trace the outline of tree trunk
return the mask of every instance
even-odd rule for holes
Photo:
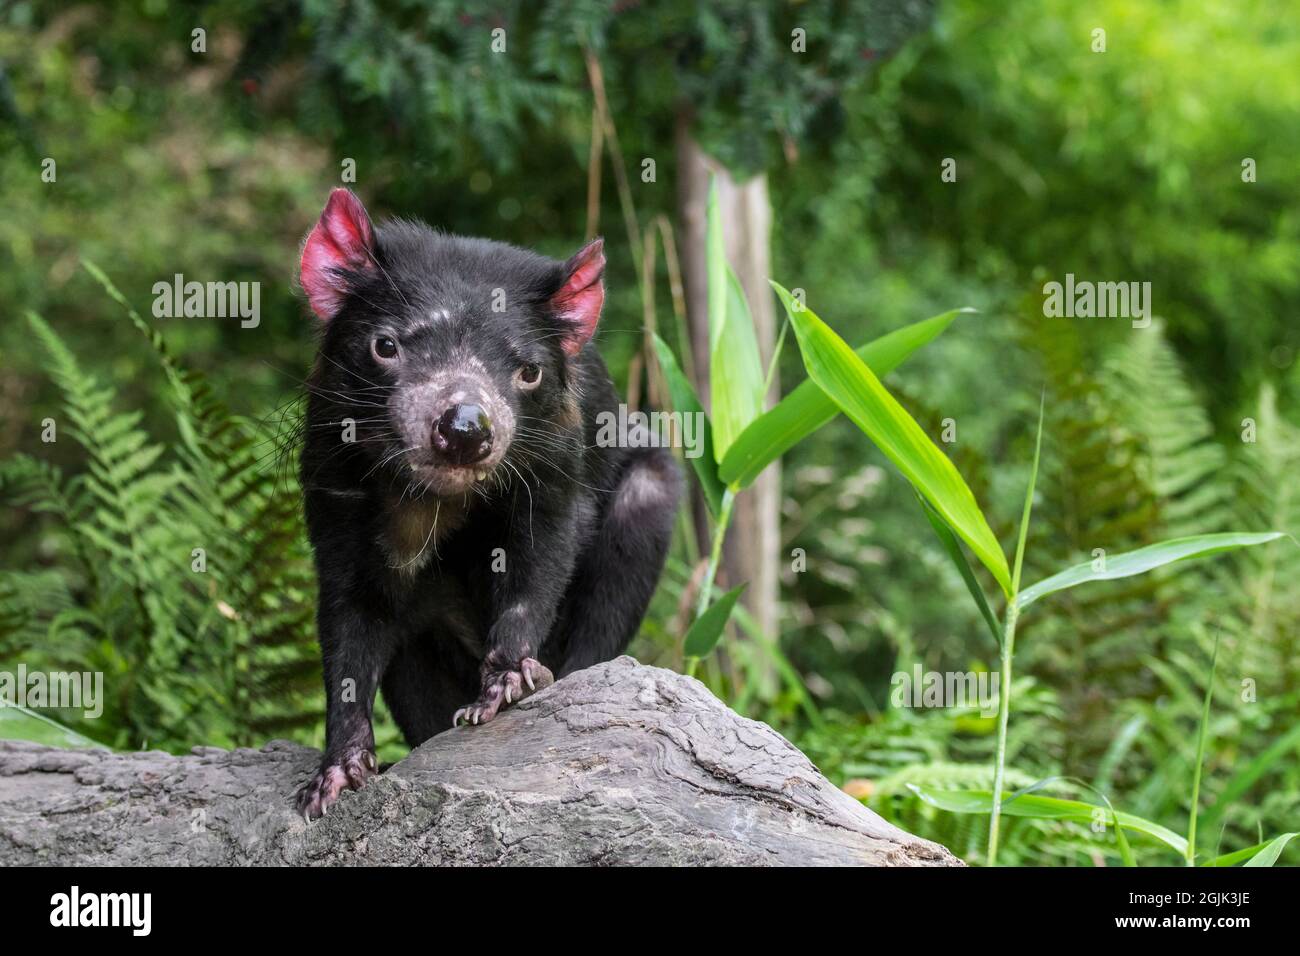
[[[83,865],[520,865],[961,865],[947,850],[887,823],[827,781],[801,753],[768,726],[735,715],[695,679],[621,658],[571,675],[510,708],[488,724],[443,731],[355,792],[345,792],[325,817],[308,824],[294,811],[293,795],[318,765],[319,752],[280,740],[257,750],[196,747],[193,756],[57,749],[26,742],[0,741],[0,866],[44,864]]]
[[[774,295],[769,287],[771,212],[765,174],[738,183],[725,168],[705,155],[691,135],[688,115],[679,115],[676,133],[680,247],[696,387],[705,406],[709,407],[708,289],[705,251],[706,211],[710,179],[715,177],[728,261],[737,274],[751,309],[764,370],[772,359],[777,327]],[[720,578],[730,586],[746,581],[750,582],[743,601],[765,634],[774,639],[779,635],[780,506],[781,502],[780,463],[776,462],[737,499]],[[697,493],[694,508],[702,551],[707,552],[708,524],[703,502]],[[779,376],[774,376],[768,398],[769,406],[779,399]],[[770,666],[757,677],[766,682],[774,680],[774,668]]]

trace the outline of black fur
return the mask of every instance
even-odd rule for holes
[[[619,399],[593,342],[569,356],[562,346],[574,331],[552,302],[573,266],[506,244],[441,234],[421,224],[398,221],[376,230],[370,266],[337,274],[347,293],[338,312],[323,323],[319,355],[311,378],[300,472],[319,581],[318,623],[327,699],[327,746],[321,770],[299,795],[303,813],[322,814],[343,786],[358,787],[375,771],[372,710],[379,688],[410,746],[451,727],[458,708],[484,698],[504,673],[518,694],[521,661],[535,658],[558,675],[611,658],[625,647],[638,628],[662,568],[681,488],[673,457],[660,448],[598,447],[596,417],[602,410],[616,411]],[[447,492],[434,472],[414,471],[431,450],[411,447],[434,427],[438,409],[412,400],[422,385],[465,364],[467,354],[479,360],[486,380],[515,418],[501,463],[467,490]],[[400,337],[400,366],[376,359],[375,337],[384,334]],[[541,368],[541,381],[531,392],[520,388],[515,373],[526,364]],[[355,441],[342,441],[345,418],[355,420]]]

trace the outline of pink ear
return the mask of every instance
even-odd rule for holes
[[[574,356],[593,335],[600,317],[604,299],[603,276],[606,261],[603,252],[603,239],[598,238],[587,244],[565,264],[566,278],[562,288],[552,296],[551,305],[560,320],[571,327],[572,331],[564,337],[562,344],[565,352]]]
[[[373,267],[374,238],[370,219],[358,198],[349,189],[337,188],[332,191],[320,219],[308,236],[303,248],[300,269],[301,282],[314,312],[323,320],[331,319],[341,308],[348,289],[343,273],[364,271]]]

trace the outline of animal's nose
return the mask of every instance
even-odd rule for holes
[[[437,420],[433,429],[432,441],[436,450],[452,464],[462,466],[471,465],[482,460],[491,452],[492,436],[489,417],[480,406],[471,404],[458,404],[447,408]]]

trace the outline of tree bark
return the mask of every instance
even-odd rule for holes
[[[680,115],[676,132],[679,218],[682,267],[697,389],[705,406],[709,407],[708,289],[705,250],[706,214],[710,178],[715,176],[728,261],[737,274],[749,304],[764,370],[772,360],[777,328],[774,297],[768,282],[770,270],[771,211],[765,174],[738,183],[724,167],[709,158],[690,135],[688,115]],[[781,482],[780,464],[776,461],[736,501],[732,529],[725,546],[722,578],[730,587],[744,581],[750,582],[743,600],[764,634],[774,639],[779,635],[779,586]],[[707,552],[707,516],[697,495],[696,524],[702,539],[702,552]],[[769,406],[780,398],[779,377],[775,374],[767,397]],[[771,682],[775,669],[770,666],[756,677]]]
[[[0,865],[155,865],[522,864],[961,865],[947,850],[890,825],[828,782],[798,750],[768,726],[737,716],[691,678],[623,658],[569,676],[511,708],[486,725],[449,730],[430,740],[356,792],[346,792],[325,817],[308,824],[293,811],[293,794],[315,768],[320,753],[286,741],[232,751],[201,747],[188,756],[57,749],[24,742],[0,741]]]

